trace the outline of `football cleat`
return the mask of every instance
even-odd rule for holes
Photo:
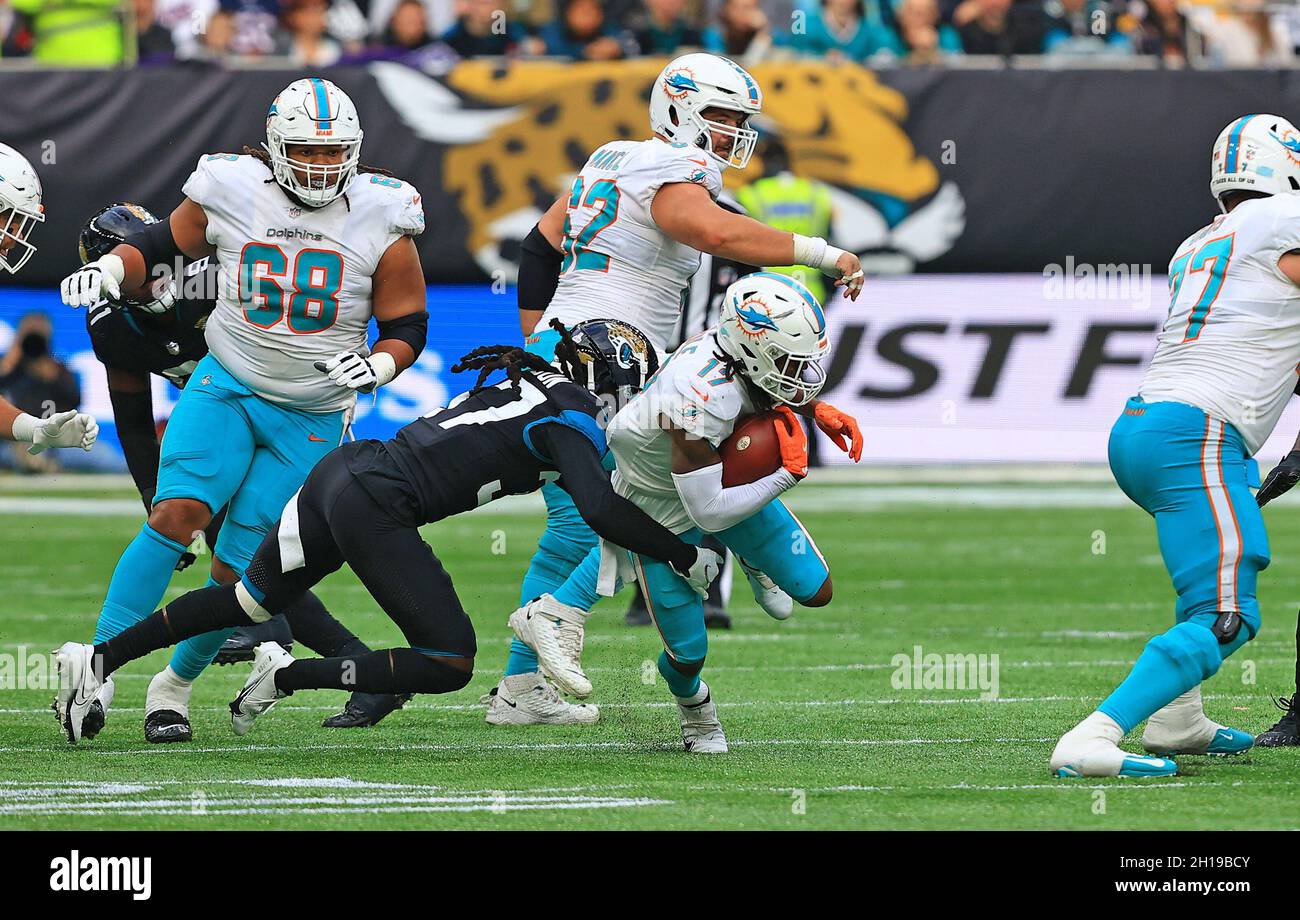
[[[289,639],[277,638],[275,634],[288,630],[264,629],[260,627],[277,625],[270,622],[253,627],[236,630],[221,646],[213,663],[220,666],[253,661],[255,647],[263,641],[276,641],[287,651],[291,652],[293,644]]]
[[[1174,775],[1177,771],[1177,764],[1171,759],[1129,754],[1118,747],[1118,741],[1124,736],[1121,727],[1102,712],[1094,712],[1059,740],[1050,758],[1049,766],[1053,776],[1065,778],[1077,777],[1152,776],[1156,777]]]
[[[1255,744],[1260,747],[1300,746],[1300,693],[1290,698],[1280,697],[1275,703],[1284,711],[1284,715],[1272,728],[1256,737]]]
[[[234,733],[240,736],[245,735],[250,730],[255,719],[273,707],[275,703],[289,695],[278,690],[275,683],[275,673],[293,663],[293,658],[276,642],[264,642],[255,649],[253,670],[241,691],[229,705]]]
[[[600,714],[597,706],[583,703],[573,704],[563,699],[553,685],[539,672],[505,676],[488,696],[487,723],[491,725],[589,725],[598,722]]]
[[[345,728],[370,727],[377,724],[393,712],[402,708],[414,695],[409,693],[397,695],[354,692],[347,702],[342,712],[324,720],[322,724],[323,728]]]
[[[115,684],[111,676],[104,681],[98,692],[95,699],[82,722],[82,736],[84,740],[92,740],[101,732],[106,722],[106,715],[115,694]]]
[[[146,692],[144,735],[149,743],[165,743],[188,742],[192,739],[192,730],[188,716],[188,704],[194,682],[182,679],[168,666],[153,677]]]
[[[186,714],[169,709],[160,709],[147,713],[144,725],[144,735],[147,742],[155,744],[166,743],[188,742],[192,740],[192,728]]]
[[[754,598],[759,605],[768,615],[777,620],[784,620],[790,617],[794,608],[794,603],[791,597],[768,576],[742,559],[737,554],[736,559],[749,581]]]
[[[728,753],[728,745],[707,685],[702,682],[701,687],[706,697],[699,703],[690,703],[674,696],[678,709],[684,746],[687,753]]]
[[[1201,689],[1199,685],[1179,697],[1151,716],[1143,733],[1142,744],[1147,752],[1160,755],[1177,754],[1201,755],[1206,754],[1238,754],[1250,749],[1255,739],[1248,733],[1219,725],[1204,715]]]
[[[581,660],[586,613],[578,608],[561,603],[549,594],[544,594],[511,614],[508,622],[518,639],[536,653],[541,672],[558,686],[561,691],[581,699],[592,693],[592,685],[582,669]]]
[[[68,642],[55,651],[58,673],[59,685],[55,701],[55,710],[60,724],[70,743],[76,743],[83,738],[83,724],[90,710],[99,699],[100,681],[95,671],[93,645]]]

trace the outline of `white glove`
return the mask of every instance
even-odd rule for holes
[[[92,416],[69,409],[45,419],[38,419],[24,412],[13,421],[13,440],[33,443],[28,453],[37,454],[50,447],[80,447],[87,452],[91,449],[97,438],[99,428],[96,421]]]
[[[372,392],[376,387],[384,385],[395,376],[395,362],[391,356],[383,352],[376,353],[367,357],[351,351],[345,351],[339,353],[327,362],[315,362],[316,368],[327,375],[336,385],[366,393]]]
[[[121,283],[125,275],[125,267],[121,258],[110,253],[90,263],[63,279],[60,286],[61,298],[64,304],[74,308],[94,306],[102,300],[119,298]]]
[[[709,586],[720,572],[723,564],[723,557],[714,551],[703,547],[696,547],[697,553],[696,559],[688,571],[683,572],[677,569],[678,574],[682,576],[701,598],[707,597]]]

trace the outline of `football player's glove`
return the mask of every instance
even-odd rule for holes
[[[345,351],[338,354],[326,362],[315,362],[316,369],[324,373],[337,385],[368,394],[374,391],[377,387],[387,383],[395,374],[395,363],[390,355],[380,352],[365,356],[355,352]]]
[[[684,571],[678,570],[674,565],[674,570],[687,581],[700,597],[707,597],[709,586],[720,572],[724,561],[722,556],[713,550],[702,547],[697,547],[696,560],[688,570]]]
[[[1257,505],[1262,507],[1272,500],[1279,497],[1292,488],[1300,479],[1300,450],[1293,450],[1274,468],[1268,473],[1256,495]]]
[[[863,447],[863,437],[857,422],[854,417],[825,402],[820,402],[815,406],[814,417],[818,428],[855,462],[860,460]]]
[[[785,406],[778,406],[774,411],[778,414],[778,418],[773,420],[782,459],[782,466],[799,481],[807,476],[809,463],[807,438],[802,425],[791,409]]]
[[[32,443],[29,454],[38,454],[50,447],[79,447],[88,452],[97,439],[98,427],[96,420],[90,415],[72,410],[68,410],[43,419],[37,419],[25,413],[14,419],[12,432],[14,440]]]
[[[94,306],[102,300],[119,300],[121,292],[120,286],[125,274],[125,267],[121,258],[110,253],[84,266],[62,280],[60,287],[61,300],[64,304],[74,308]]]

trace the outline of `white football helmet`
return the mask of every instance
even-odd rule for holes
[[[717,335],[720,348],[734,360],[745,377],[779,403],[794,406],[802,405],[816,398],[825,382],[825,374],[819,362],[829,351],[825,315],[815,296],[803,285],[789,276],[771,272],[758,272],[741,277],[729,287],[724,295]]]
[[[724,165],[744,169],[753,153],[758,134],[749,124],[749,119],[762,111],[762,94],[758,84],[748,72],[726,57],[700,52],[682,55],[671,61],[658,76],[651,92],[649,112],[652,130],[673,142],[700,148]],[[745,121],[738,127],[707,121],[701,113],[712,106],[742,113]],[[712,132],[732,137],[731,149],[727,154],[715,153]]]
[[[1289,121],[1276,115],[1256,114],[1237,118],[1221,132],[1214,145],[1212,153],[1210,191],[1223,210],[1222,196],[1228,191],[1253,191],[1273,195],[1300,191],[1300,131]]]
[[[270,156],[275,179],[287,191],[309,207],[323,207],[344,193],[357,172],[363,135],[354,104],[346,94],[330,81],[313,77],[294,81],[276,97],[269,108],[266,125],[267,139],[264,146]],[[345,146],[345,156],[340,164],[318,165],[290,159],[287,153],[287,145]],[[299,172],[306,177],[306,182],[300,181]]]
[[[34,225],[44,221],[41,183],[34,169],[26,158],[10,146],[0,143],[0,267],[11,273],[17,273],[36,251],[36,247],[28,240]]]

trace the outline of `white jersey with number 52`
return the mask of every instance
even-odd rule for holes
[[[699,252],[666,236],[652,219],[651,205],[658,190],[667,183],[701,184],[715,200],[723,188],[719,165],[700,149],[653,139],[644,141],[614,141],[593,152],[571,187],[565,222],[562,267],[556,292],[537,329],[543,331],[554,317],[569,325],[594,318],[619,318],[640,329],[661,352],[665,350],[674,332],[688,286],[701,261]]]
[[[1173,401],[1192,405],[1237,428],[1252,454],[1268,439],[1297,383],[1297,369],[1300,364],[1300,289],[1278,269],[1278,260],[1287,252],[1300,249],[1300,194],[1281,194],[1265,198],[1247,200],[1191,236],[1177,249],[1169,267],[1171,305],[1153,359],[1138,391],[1146,402]]]
[[[216,154],[202,156],[183,188],[184,195],[202,207],[208,218],[207,240],[216,247],[221,280],[218,302],[205,329],[210,353],[240,381],[266,400],[319,414],[348,408],[356,398],[354,392],[333,383],[312,365],[345,350],[366,351],[373,275],[385,250],[403,235],[418,235],[425,226],[419,195],[410,184],[377,174],[362,173],[353,180],[346,193],[320,209],[305,208],[287,196],[261,161],[248,155]]]

